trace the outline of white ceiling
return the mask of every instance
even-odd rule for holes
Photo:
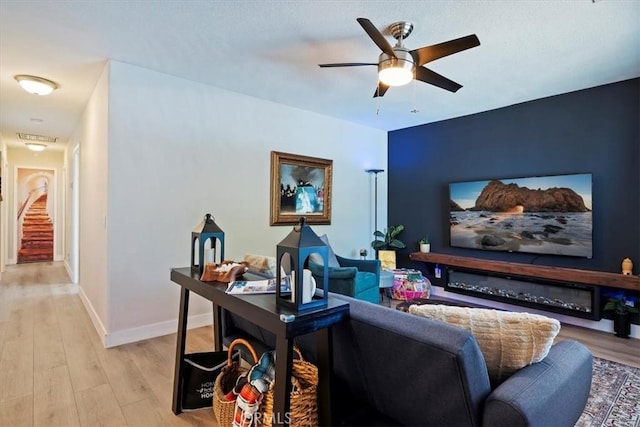
[[[640,0],[472,1],[336,1],[150,1],[18,1],[0,0],[0,130],[6,143],[23,145],[14,134],[24,132],[58,137],[62,147],[77,123],[106,60],[111,59],[379,129],[392,130],[469,114],[640,76]],[[316,64],[331,62],[376,62],[380,51],[355,20],[359,17],[368,18],[387,36],[387,25],[400,20],[413,21],[415,29],[404,45],[412,49],[472,34],[479,37],[481,46],[429,63],[430,68],[464,86],[455,94],[421,82],[390,89],[383,98],[372,98],[377,83],[375,66],[321,69]],[[57,81],[61,88],[46,98],[22,92],[13,77],[17,74],[31,74]]]

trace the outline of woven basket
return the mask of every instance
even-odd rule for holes
[[[311,363],[304,360],[298,348],[294,346],[294,351],[298,354],[298,359],[293,359],[291,383],[292,381],[292,388],[290,398],[290,414],[289,425],[299,427],[318,427],[317,395],[318,377],[318,370],[316,366]],[[274,396],[274,391],[275,381],[273,381],[270,386],[268,391],[264,394],[260,410],[262,414],[262,426],[271,426],[273,414]]]
[[[228,355],[227,364],[215,380],[213,392],[213,411],[220,427],[230,427],[233,423],[236,400],[230,401],[225,398],[225,395],[231,391],[242,374],[248,372],[247,368],[240,367],[240,361],[232,361],[234,348],[238,345],[242,345],[249,350],[254,361],[254,364],[258,362],[258,357],[253,347],[248,341],[239,338],[231,342],[228,349]]]

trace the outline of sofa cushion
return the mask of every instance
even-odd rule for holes
[[[520,313],[479,308],[459,307],[443,305],[413,305],[409,307],[409,313],[441,321],[469,330],[474,336],[485,359],[490,378],[494,385],[499,384],[522,367],[538,362],[546,357],[560,328],[560,322],[545,316],[526,313]]]
[[[328,248],[328,266],[335,268],[341,267],[332,248],[329,242],[328,238],[326,234],[319,237]],[[309,256],[309,260],[318,265],[323,266],[324,262],[323,258],[317,253],[313,253]]]

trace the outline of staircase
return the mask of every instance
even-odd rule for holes
[[[46,210],[47,200],[47,193],[43,194],[33,203],[25,214],[23,220],[21,246],[18,252],[17,263],[23,263],[49,261],[53,261],[53,224]]]

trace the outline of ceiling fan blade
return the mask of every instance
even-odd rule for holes
[[[449,91],[451,92],[455,92],[463,86],[431,70],[424,67],[417,67],[415,79],[425,82]]]
[[[384,95],[389,88],[389,86],[379,81],[375,92],[373,97],[380,97],[384,96]]]
[[[396,58],[395,54],[392,47],[387,40],[379,31],[374,25],[371,21],[365,18],[357,18],[357,21],[362,27],[369,36],[374,42],[383,52],[392,57]]]
[[[364,66],[369,66],[371,65],[376,66],[379,64],[375,63],[330,63],[326,64],[318,64],[318,66],[322,68],[339,67],[345,67]]]
[[[410,51],[411,55],[413,56],[417,66],[421,66],[427,63],[446,56],[468,49],[481,45],[480,42],[476,35],[474,34],[445,42],[420,48]]]

